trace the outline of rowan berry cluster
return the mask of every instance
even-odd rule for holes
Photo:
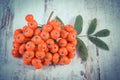
[[[67,24],[69,25],[62,26],[62,25],[59,21],[55,20],[56,19],[50,21],[46,24],[43,25],[41,29],[40,27],[39,29],[37,21],[35,20],[33,15],[32,14],[28,14],[25,18],[26,22],[27,20],[27,25],[25,26],[21,29],[16,29],[14,33],[14,37],[12,53],[13,57],[19,58],[17,57],[22,57],[23,63],[27,65],[33,65],[35,69],[39,69],[43,67],[43,66],[47,66],[51,64],[69,64],[74,56],[75,56],[76,45],[77,43],[76,37],[77,33],[73,26],[74,25]]]

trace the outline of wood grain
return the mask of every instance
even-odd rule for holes
[[[8,0],[0,0],[0,80],[120,80],[120,62],[119,64],[120,58],[119,50],[120,46],[119,44],[120,42],[119,34],[120,28],[120,14],[119,16],[120,10],[120,1],[118,0],[58,0]],[[62,19],[65,24],[74,24],[75,18],[76,16],[80,14],[83,18],[84,21],[83,26],[83,30],[81,34],[82,35],[86,34],[90,21],[94,18],[97,18],[98,22],[97,29],[96,31],[98,31],[106,28],[110,30],[111,32],[110,36],[106,38],[100,38],[103,40],[109,45],[110,51],[105,51],[98,48],[93,44],[85,37],[81,37],[81,38],[85,43],[87,46],[89,54],[88,60],[85,62],[81,61],[81,59],[77,53],[75,57],[70,65],[60,66],[61,65],[55,66],[49,66],[39,70],[34,70],[32,66],[28,66],[24,65],[21,59],[16,59],[12,57],[11,53],[13,37],[13,33],[15,29],[23,27],[26,23],[24,18],[27,14],[32,13],[35,17],[35,18],[39,23],[40,24],[45,24],[51,11],[54,11],[53,18],[57,15],[58,16]]]

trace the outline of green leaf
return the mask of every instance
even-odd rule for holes
[[[57,20],[64,26],[64,24],[61,19],[57,16],[54,18]]]
[[[108,29],[104,29],[99,31],[93,36],[101,37],[104,37],[109,36],[110,32]]]
[[[109,50],[109,48],[105,42],[95,37],[89,37],[91,36],[88,37],[90,41],[100,48],[105,50]]]
[[[77,38],[77,49],[79,52],[81,56],[82,60],[86,61],[88,56],[88,51],[86,46],[83,41],[79,38]]]
[[[74,25],[78,35],[79,34],[82,32],[83,21],[83,18],[79,15],[76,17],[75,24]]]
[[[88,35],[92,34],[95,30],[97,25],[97,19],[96,18],[92,20],[89,26],[87,33]]]

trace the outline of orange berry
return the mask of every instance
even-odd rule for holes
[[[71,42],[75,47],[77,44],[77,40],[75,38],[75,40]]]
[[[61,32],[62,28],[62,26],[58,24],[55,24],[54,26],[54,30],[58,30],[56,31]]]
[[[38,44],[38,50],[41,51],[47,51],[47,44],[44,42],[40,42],[42,43]]]
[[[44,63],[45,59],[44,61],[44,58],[39,60],[41,60],[41,63]]]
[[[40,35],[41,32],[41,28],[36,28],[34,34],[35,35]]]
[[[45,41],[49,39],[49,33],[44,31],[42,31],[40,35],[43,40]]]
[[[24,35],[27,37],[32,37],[34,32],[33,31],[30,27],[27,27],[24,32]]]
[[[25,43],[31,40],[31,38],[27,37],[25,37]]]
[[[46,52],[48,52],[49,51],[48,46],[45,51]]]
[[[26,24],[24,27],[23,25],[22,31],[24,32],[28,27]]]
[[[50,34],[51,38],[55,40],[60,37],[60,33],[56,30],[52,30]]]
[[[56,24],[58,21],[54,19],[55,20],[51,20],[51,21],[47,23],[52,26],[53,26],[55,22]]]
[[[74,30],[74,29],[73,25],[67,24],[69,25],[65,25],[64,28],[67,32],[70,32]]]
[[[48,51],[45,55],[45,61],[51,61],[52,59],[52,54],[49,52]]]
[[[62,56],[59,63],[62,64],[68,64],[72,61],[66,56],[63,57]]]
[[[18,51],[19,50],[13,49],[12,48],[12,53],[13,57],[17,58],[21,56]]]
[[[31,20],[33,21],[28,22],[28,26],[34,30],[37,28],[38,24],[36,20]]]
[[[41,51],[36,51],[36,57],[40,59],[43,59],[45,56],[45,52]]]
[[[26,50],[26,46],[27,45],[23,44],[19,47],[19,52],[22,56]]]
[[[62,26],[61,23],[56,20],[53,20],[47,23],[53,27],[53,28],[59,32],[62,30]]]
[[[14,41],[13,44],[13,48],[17,50],[19,49],[20,45],[20,44]]]
[[[67,49],[63,47],[58,50],[60,51],[58,51],[60,56],[66,56],[68,53]]]
[[[23,58],[23,63],[26,65],[31,65],[31,63],[32,59],[26,59],[24,60]]]
[[[70,52],[74,52],[76,48],[75,47],[73,44],[69,43],[68,43],[66,47],[69,53]]]
[[[35,52],[38,51],[38,46],[39,45],[35,44],[35,49],[34,50]]]
[[[57,64],[59,61],[59,57],[60,57],[58,53],[54,53],[56,54],[53,54],[53,59],[52,60],[54,64]]]
[[[47,66],[51,64],[51,61],[45,61],[43,62],[44,66]]]
[[[50,48],[55,44],[54,40],[53,39],[49,39],[45,42],[47,43],[47,47]]]
[[[23,54],[23,59],[26,60],[28,60],[34,58],[34,51],[25,51],[24,56]]]
[[[73,57],[74,59],[75,53],[73,52],[69,52],[68,54],[68,58],[72,59]]]
[[[57,52],[59,48],[57,44],[55,44],[51,46],[53,47],[49,50],[53,53],[56,53]]]
[[[23,32],[22,29],[16,29],[14,33],[14,40],[18,34]]]
[[[16,36],[15,41],[18,43],[23,43],[25,40],[25,36],[21,33],[20,33]]]
[[[34,57],[34,52],[32,51],[25,51],[25,53],[23,55],[23,63],[27,65],[30,65],[33,57]]]
[[[25,18],[26,21],[29,22],[33,20],[34,18],[32,14],[28,14]]]
[[[64,47],[68,44],[67,43],[66,39],[60,39],[59,42],[58,42],[60,47]]]
[[[60,37],[65,39],[66,37],[67,39],[68,32],[64,30],[62,30],[60,34]]]
[[[53,27],[50,25],[43,25],[42,30],[48,32],[52,31]]]
[[[76,40],[76,35],[71,33],[69,33],[67,39],[68,41],[72,41]]]
[[[32,41],[36,44],[40,44],[42,41],[41,37],[37,35],[36,36],[32,36],[34,37],[30,40]]]
[[[69,33],[71,33],[77,35],[77,32],[74,28],[74,30]]]
[[[26,43],[26,49],[29,50],[34,50],[35,48],[35,43],[31,41],[30,41]]]
[[[35,69],[39,69],[43,67],[43,66],[40,59],[35,58],[33,59],[32,60],[32,65],[33,65]]]

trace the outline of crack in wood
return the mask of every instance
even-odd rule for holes
[[[6,17],[4,20],[6,20],[5,24],[2,26],[4,26],[8,29],[5,30],[7,30],[5,36],[5,57],[7,57],[7,44],[8,36],[8,32],[12,25],[13,19],[13,14],[11,13],[11,9],[8,7],[7,6]]]
[[[33,72],[33,80],[36,80],[35,69]]]
[[[98,59],[97,60],[97,64],[98,62],[97,68],[98,80],[101,80],[100,76],[101,77],[100,71],[99,58],[99,53],[97,45],[96,47],[96,51],[97,55],[96,53]]]
[[[7,13],[3,14],[2,21],[1,22],[0,29],[4,28],[6,26],[7,14],[5,14]]]
[[[48,0],[44,0],[44,13],[46,13],[47,9],[47,4]]]
[[[2,31],[6,33],[4,35],[5,39],[4,44],[5,44],[4,49],[4,62],[5,60],[4,64],[6,64],[8,62],[7,51],[9,50],[8,47],[8,33],[10,28],[11,28],[14,16],[14,13],[12,11],[13,8],[11,6],[12,4],[10,0],[6,0],[8,1],[5,1],[6,6],[4,6],[2,10],[4,11],[1,11],[3,15],[1,15],[1,18],[0,29],[4,29],[0,31]],[[4,4],[4,1],[3,2]]]
[[[48,4],[50,1],[54,1],[52,0],[44,0],[44,12],[45,14],[48,8]]]

